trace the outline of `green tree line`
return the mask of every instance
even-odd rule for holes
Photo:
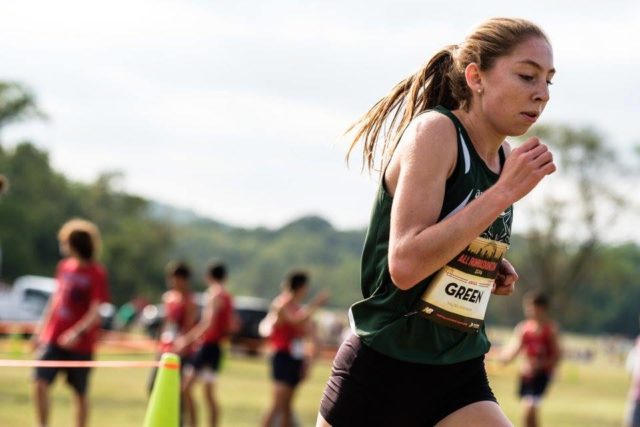
[[[137,294],[153,296],[157,293],[156,284],[163,284],[162,265],[166,260],[172,244],[173,233],[170,225],[147,216],[148,201],[136,196],[115,191],[112,187],[117,175],[106,174],[87,184],[72,181],[51,168],[47,153],[26,142],[10,150],[0,147],[0,171],[8,180],[10,188],[0,202],[0,243],[2,250],[2,278],[8,282],[23,274],[52,275],[59,258],[59,250],[56,235],[61,225],[70,218],[77,217],[87,218],[97,223],[103,233],[102,261],[108,266],[113,299],[119,303]]]
[[[223,259],[229,264],[231,275],[230,288],[237,294],[271,298],[277,293],[283,276],[292,268],[304,268],[312,274],[314,289],[327,289],[332,293],[331,306],[343,310],[360,297],[359,271],[361,250],[365,234],[365,229],[347,231],[337,230],[321,217],[304,217],[277,229],[236,227],[193,215],[186,219],[179,217],[179,211],[166,208],[159,215],[156,203],[140,197],[114,190],[118,175],[106,174],[91,183],[74,182],[52,168],[46,152],[29,143],[21,143],[10,149],[0,148],[0,170],[9,180],[10,188],[0,202],[0,242],[2,246],[2,278],[8,282],[23,274],[52,275],[59,257],[56,234],[61,224],[71,217],[84,217],[96,222],[103,232],[102,262],[108,267],[113,300],[118,305],[137,295],[144,295],[157,301],[164,288],[163,267],[170,259],[184,259],[193,265],[195,273],[194,288],[203,287],[200,278],[207,262],[213,258]],[[583,332],[637,333],[640,307],[640,247],[633,243],[601,245],[597,248],[596,267],[565,292],[561,305],[554,305],[554,311],[565,329]],[[514,235],[509,257],[522,275],[516,294],[510,297],[492,297],[488,317],[490,323],[512,325],[522,316],[520,300],[524,291],[539,287],[532,276],[522,273],[530,268],[530,235]],[[554,254],[568,262],[573,253],[569,248]]]

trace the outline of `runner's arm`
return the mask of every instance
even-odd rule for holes
[[[185,322],[185,330],[191,329],[197,322],[198,313],[197,310],[197,306],[193,299],[189,300],[186,305]]]
[[[513,336],[507,345],[502,351],[499,358],[501,362],[506,364],[511,363],[523,348],[523,341],[522,337],[523,331],[522,323],[519,323],[515,328]]]
[[[326,302],[329,297],[328,292],[319,292],[316,296],[310,303],[303,307],[294,314],[289,309],[291,301],[287,301],[277,305],[275,309],[278,321],[283,321],[290,324],[297,325],[301,325],[308,321],[319,308]]]
[[[462,209],[449,217],[437,222],[443,203],[446,181],[454,168],[457,154],[456,135],[455,129],[447,118],[434,113],[422,115],[407,128],[394,155],[399,156],[394,189],[389,246],[389,269],[392,280],[397,287],[404,290],[409,289],[439,269],[467,247],[470,242],[477,237],[509,206],[529,192],[545,176],[555,170],[550,152],[537,138],[531,138],[512,151],[505,164],[498,182]],[[385,179],[393,184],[394,176]]]
[[[54,293],[50,298],[44,309],[40,320],[36,325],[34,330],[32,334],[32,344],[35,349],[38,346],[40,337],[42,330],[49,322],[52,315],[52,311],[53,299],[57,297]]]
[[[178,338],[179,343],[175,344],[185,347],[199,339],[209,328],[213,326],[216,313],[219,309],[220,301],[219,295],[209,295],[200,321],[185,334],[182,337]]]
[[[562,350],[559,341],[559,332],[556,324],[551,327],[551,343],[550,355],[545,362],[545,368],[552,369],[558,364],[562,356]]]

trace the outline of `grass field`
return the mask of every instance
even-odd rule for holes
[[[599,360],[587,365],[567,361],[562,366],[544,404],[542,415],[543,425],[555,427],[586,426],[601,427],[621,425],[626,393],[629,385],[628,375],[622,366]],[[102,368],[94,371],[91,390],[92,402],[91,427],[141,427],[146,405],[145,387],[149,372],[145,369],[124,369]],[[222,410],[222,426],[239,427],[256,427],[271,396],[266,359],[232,356],[227,359],[218,384]],[[30,368],[0,368],[0,427],[34,427],[34,412],[30,395]],[[314,426],[319,399],[330,369],[330,361],[319,361],[315,367],[310,378],[301,388],[295,404],[297,413],[304,426]],[[518,403],[514,395],[516,384],[516,366],[502,367],[489,363],[488,368],[493,389],[503,408],[515,425],[520,425]],[[59,379],[53,390],[53,409],[50,427],[67,427],[71,425],[71,410],[69,392]],[[149,360],[149,355],[126,356],[110,354],[99,356],[103,360]],[[0,343],[0,359],[8,357],[6,343]],[[201,390],[196,390],[199,402]]]

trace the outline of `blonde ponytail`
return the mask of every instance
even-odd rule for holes
[[[526,20],[509,18],[495,18],[487,21],[481,25],[459,45],[450,45],[441,50],[432,57],[429,62],[414,74],[395,85],[389,94],[380,100],[346,131],[355,133],[346,156],[347,160],[357,144],[362,141],[363,145],[362,160],[368,169],[382,171],[390,159],[403,133],[413,118],[422,112],[440,104],[450,110],[461,108],[466,110],[470,107],[472,96],[464,75],[467,64],[477,63],[481,70],[486,71],[494,64],[497,58],[507,55],[520,43],[529,37],[540,37],[548,41],[547,37],[538,26]],[[378,160],[379,154],[383,156]]]

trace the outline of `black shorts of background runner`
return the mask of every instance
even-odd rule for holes
[[[45,367],[37,367],[34,372],[34,378],[37,380],[42,380],[50,384],[52,384],[59,371],[66,371],[66,381],[79,395],[84,396],[87,390],[90,368]],[[47,345],[38,359],[44,361],[54,360],[67,361],[88,361],[92,360],[92,355],[73,352],[54,345]]]
[[[551,377],[549,373],[543,372],[539,372],[531,376],[521,376],[520,380],[519,397],[532,397],[539,398],[543,396],[546,390],[549,383]]]
[[[279,351],[272,356],[272,378],[274,381],[284,383],[294,388],[302,379],[304,360],[293,358],[289,352]]]
[[[375,351],[363,344],[357,336],[351,336],[341,346],[335,358],[333,369],[320,404],[320,414],[334,427],[357,426],[380,427],[402,426],[407,427],[423,427],[432,426],[460,408],[479,401],[496,401],[488,383],[483,357],[448,365],[431,365],[406,362],[391,358]]]
[[[185,365],[193,367],[197,372],[203,369],[209,369],[215,372],[218,372],[220,368],[220,364],[222,355],[220,346],[216,343],[206,343],[201,346],[192,356],[185,361]]]

